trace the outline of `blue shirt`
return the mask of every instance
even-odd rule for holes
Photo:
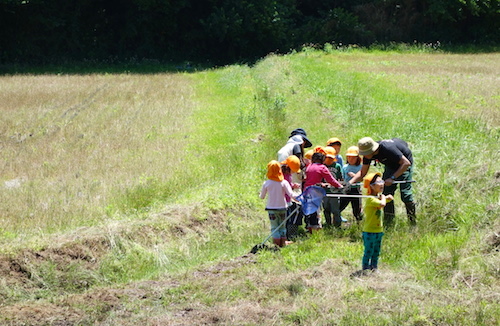
[[[343,179],[347,182],[351,180],[353,178],[347,174],[350,172],[352,172],[355,174],[361,170],[362,166],[362,164],[356,165],[345,164],[343,167]],[[353,185],[353,187],[359,187],[359,185]]]

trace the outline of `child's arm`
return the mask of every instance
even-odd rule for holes
[[[292,188],[289,182],[285,181],[286,182],[282,183],[284,187],[285,191],[286,194],[291,198],[295,200],[297,195],[292,191]]]
[[[261,191],[259,196],[262,200],[263,199],[266,197],[267,191],[267,187],[265,187],[265,183],[264,183],[261,189]]]
[[[391,195],[386,195],[380,194],[379,198],[380,200],[380,206],[381,208],[385,207],[387,203],[393,200],[393,196]]]
[[[343,188],[343,187],[332,175],[326,166],[322,166],[324,167],[323,171],[323,176],[326,181],[334,187],[337,188]]]

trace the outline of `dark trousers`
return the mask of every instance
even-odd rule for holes
[[[287,239],[291,241],[295,240],[297,238],[298,234],[298,228],[303,222],[303,215],[302,211],[297,203],[293,202],[292,203],[288,208],[287,211],[287,216],[290,216],[289,217],[286,224],[287,234]]]
[[[385,186],[383,192],[384,196],[389,194],[394,195],[399,185],[401,197],[402,200],[405,204],[409,221],[411,225],[416,225],[416,207],[415,202],[413,196],[412,187],[412,183],[401,183],[403,184],[394,184],[390,186]],[[389,227],[393,226],[394,222],[395,214],[395,210],[394,201],[390,201],[384,208],[384,226]],[[396,179],[396,181],[407,181],[412,180],[413,166],[410,166],[403,174]],[[392,176],[395,171],[390,169],[386,168],[383,175],[384,180]]]
[[[341,198],[340,199],[340,209],[341,213],[351,202],[352,210],[353,214],[357,221],[361,221],[362,219],[361,212],[362,206],[362,202],[361,198],[355,198],[343,197]],[[361,195],[361,189],[359,188],[353,188],[348,192],[345,194],[352,195]]]

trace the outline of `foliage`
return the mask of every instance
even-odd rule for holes
[[[253,61],[271,52],[286,53],[305,44],[323,44],[327,42],[367,45],[374,43],[399,42],[425,42],[491,44],[498,44],[499,14],[499,2],[492,0],[469,1],[461,0],[438,0],[418,1],[414,0],[314,1],[280,0],[217,0],[198,2],[191,0],[132,0],[120,1],[86,0],[74,2],[59,0],[0,0],[0,63],[45,64],[49,63],[98,61],[109,63],[148,59],[167,61],[195,60],[201,62],[229,63],[238,60]]]

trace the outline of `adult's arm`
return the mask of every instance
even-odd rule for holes
[[[399,167],[393,175],[394,177],[394,179],[393,179],[389,177],[388,179],[384,180],[385,181],[385,185],[388,186],[392,185],[394,180],[395,179],[402,175],[411,165],[411,163],[403,154],[402,156],[398,163],[399,163]]]
[[[366,175],[369,169],[370,165],[368,164],[363,164],[360,171],[357,172],[352,178],[349,182],[351,184],[357,183],[359,181]]]

